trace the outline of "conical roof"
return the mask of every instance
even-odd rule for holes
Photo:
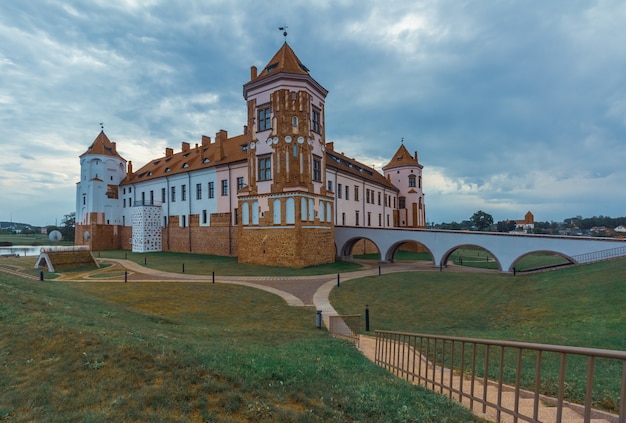
[[[299,74],[304,75],[309,75],[309,70],[299,59],[291,47],[285,42],[259,74],[255,80],[261,79],[274,74],[281,73]]]
[[[116,143],[110,141],[106,135],[103,130],[102,130],[93,142],[89,147],[86,152],[79,156],[82,157],[89,154],[98,155],[106,155],[115,157],[125,161],[119,154],[116,149]]]
[[[402,143],[397,151],[387,165],[383,166],[383,170],[385,170],[399,166],[414,165],[418,164],[419,165],[417,157],[413,157]]]

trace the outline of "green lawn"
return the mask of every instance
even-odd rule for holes
[[[300,276],[330,274],[334,274],[358,270],[363,267],[357,263],[344,261],[298,269],[293,269],[282,267],[239,264],[236,257],[229,257],[198,254],[165,252],[145,253],[135,253],[128,251],[117,250],[113,251],[102,251],[93,253],[96,258],[118,258],[131,260],[147,267],[165,271],[181,273],[184,267],[184,273],[210,275],[215,271],[215,275],[234,276]]]
[[[419,272],[392,274],[347,281],[331,292],[331,303],[341,314],[362,314],[367,303],[370,307],[371,330],[381,329],[443,335],[510,340],[622,350],[626,350],[624,327],[626,320],[626,285],[623,280],[626,273],[626,258],[593,264],[566,268],[556,271],[514,276],[497,274],[438,272]],[[613,382],[601,382],[604,390],[596,401],[618,404],[619,394]],[[580,383],[584,376],[580,375],[579,380],[573,382],[569,398],[580,399]]]
[[[326,331],[315,328],[315,309],[302,307],[288,307],[282,299],[262,291],[240,286],[194,283],[74,283],[29,281],[0,272],[0,400],[0,420],[14,421],[87,422],[134,421],[307,422],[456,422],[477,421],[467,410],[443,397],[399,380],[367,360],[349,343],[329,337]]]

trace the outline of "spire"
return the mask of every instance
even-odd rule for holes
[[[418,164],[417,153],[413,158],[409,152],[403,144],[404,138],[402,138],[402,143],[394,155],[391,159],[388,164],[383,167],[383,171],[394,167],[407,165],[410,164]]]

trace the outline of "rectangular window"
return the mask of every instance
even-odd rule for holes
[[[196,185],[196,199],[199,200],[202,198],[202,187],[200,183],[199,183],[197,184]]]
[[[163,226],[166,227],[167,227],[167,216],[164,216],[163,219]]]
[[[355,212],[355,218],[356,226],[359,226],[359,212],[357,209]]]
[[[141,195],[142,201],[142,205],[146,205],[145,198],[145,192],[142,192]]]
[[[314,158],[313,161],[313,180],[317,182],[321,182],[321,160],[318,158]]]
[[[398,208],[401,209],[405,209],[406,207],[406,202],[405,197],[399,197],[398,200]]]
[[[123,202],[123,208],[126,208],[126,200],[124,197]]]
[[[408,181],[409,185],[409,187],[416,187],[416,176],[414,175],[409,175]]]
[[[202,210],[202,222],[203,224],[207,224],[207,210]]]
[[[208,185],[208,198],[210,199],[214,198],[215,195],[214,182],[209,182]]]
[[[152,189],[150,192],[150,205],[154,205],[154,192]]]
[[[381,205],[381,194],[382,193],[378,192],[378,205]]]
[[[368,212],[367,217],[367,226],[371,226],[371,212]]]
[[[166,201],[166,188],[161,188],[161,203],[165,203]]]
[[[172,186],[171,189],[170,201],[173,202],[177,201],[176,200],[176,193],[175,186]]]
[[[187,192],[186,187],[186,185],[181,185],[181,201],[186,201]]]
[[[242,177],[238,177],[237,180],[237,189],[238,191],[242,189],[244,185],[244,178]]]
[[[320,111],[315,109],[312,112],[312,118],[311,127],[312,131],[317,132],[315,133],[320,133],[320,120],[321,122],[320,115]]]
[[[349,187],[347,184],[345,187],[345,199],[348,200],[349,200]]]
[[[328,182],[327,180],[327,190],[330,192],[334,191],[333,190],[333,182],[329,180]]]
[[[342,212],[342,225],[346,226],[345,225],[346,217],[345,212]]]
[[[337,198],[342,198],[342,184],[337,184]]]
[[[186,215],[181,215],[181,227],[185,228],[186,226]]]
[[[221,190],[222,196],[227,196],[228,194],[228,181],[229,180],[226,179],[222,180],[222,192]]]
[[[258,109],[258,131],[263,131],[267,130],[271,128],[271,112],[269,107],[264,108]]]
[[[258,159],[258,180],[262,181],[271,180],[271,157],[263,157]]]
[[[238,208],[235,208],[234,211],[234,225],[238,225],[239,223],[239,219]]]
[[[382,225],[382,214],[379,213],[378,216],[378,226],[381,227]]]
[[[358,186],[354,186],[354,198],[355,196],[354,200],[356,201],[359,201],[359,188]]]
[[[127,199],[129,200],[129,207],[132,207],[132,198]]]

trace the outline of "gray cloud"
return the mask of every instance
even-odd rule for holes
[[[137,166],[163,153],[164,146],[179,147],[181,141],[198,142],[202,133],[211,136],[220,129],[239,134],[246,115],[240,86],[248,80],[250,65],[263,66],[284,41],[277,27],[288,24],[288,41],[316,79],[330,91],[327,101],[327,140],[335,140],[338,150],[381,168],[403,138],[409,151],[417,150],[423,165],[428,221],[464,220],[481,207],[497,219],[520,218],[530,208],[538,220],[559,220],[576,214],[620,216],[626,214],[617,194],[623,189],[626,127],[626,53],[620,43],[626,36],[626,5],[617,0],[587,2],[562,0],[532,4],[517,2],[398,1],[384,4],[352,0],[308,2],[280,0],[272,8],[255,1],[182,2],[121,0],[0,2],[0,137],[4,158],[0,170],[0,204],[10,203],[31,224],[48,224],[74,209],[74,186],[79,174],[78,159],[98,133],[100,121],[125,157]],[[49,207],[32,207],[34,192],[49,199]]]

